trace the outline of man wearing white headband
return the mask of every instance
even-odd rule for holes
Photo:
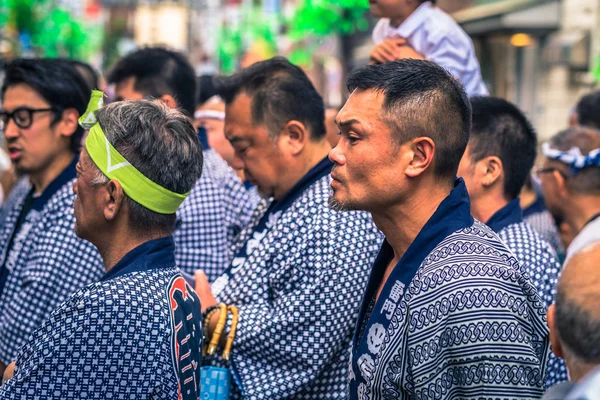
[[[580,127],[574,127],[559,133],[543,146],[543,151],[545,158],[543,166],[537,169],[548,208],[557,219],[567,224],[576,236],[568,247],[565,263],[576,253],[587,245],[600,240],[600,132],[592,129]]]
[[[77,165],[77,178],[72,186],[76,196],[74,204],[75,230],[78,236],[93,244],[101,254],[106,272],[100,280],[77,291],[56,309],[33,334],[17,354],[15,375],[0,387],[0,399],[24,398],[60,400],[97,398],[198,400],[199,395],[202,337],[201,310],[198,297],[186,283],[175,263],[175,243],[172,235],[176,222],[176,212],[200,177],[203,163],[202,150],[192,124],[186,116],[156,101],[123,102],[112,104],[94,113],[102,94],[95,91],[88,112],[79,121],[90,130]]]

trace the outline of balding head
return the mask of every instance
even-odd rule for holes
[[[573,380],[578,380],[589,367],[600,365],[600,306],[600,255],[600,241],[587,247],[572,257],[562,272],[558,283],[555,303],[548,312],[548,322],[551,332],[552,347],[556,354],[566,359]]]

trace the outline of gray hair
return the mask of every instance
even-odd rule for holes
[[[169,109],[166,105],[158,101],[140,100],[142,101],[123,101],[110,104],[96,111],[97,119],[108,140],[122,156],[149,179],[168,190],[178,193],[185,193],[191,190],[201,175],[203,163],[202,149],[194,128],[188,118],[179,111]],[[131,225],[140,230],[158,230],[171,233],[175,226],[175,214],[163,215],[150,210],[128,197]],[[89,184],[96,185],[106,183],[109,179],[99,169],[96,175]]]

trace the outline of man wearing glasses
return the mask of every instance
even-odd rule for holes
[[[537,168],[536,173],[540,179],[542,188],[548,209],[558,221],[562,221],[573,234],[574,238],[567,248],[565,263],[576,253],[587,245],[600,240],[600,132],[593,129],[581,127],[574,127],[561,132],[553,137],[542,147],[545,158],[543,167]]]
[[[7,66],[4,84],[0,92],[3,107],[0,111],[0,128],[5,138],[11,161],[19,174],[27,175],[31,187],[15,200],[0,230],[0,372],[13,360],[19,348],[56,307],[76,290],[100,278],[104,271],[102,261],[95,246],[76,237],[73,230],[74,222],[72,185],[76,175],[75,167],[84,129],[78,126],[78,118],[85,111],[89,96],[89,89],[76,70],[63,62],[46,59],[16,60]]]

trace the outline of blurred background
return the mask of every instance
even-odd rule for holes
[[[101,72],[106,72],[118,58],[136,48],[147,45],[163,45],[186,52],[195,67],[202,86],[214,74],[229,74],[244,66],[277,54],[285,56],[306,70],[330,107],[339,107],[344,99],[343,77],[353,68],[366,63],[372,47],[371,32],[376,21],[370,15],[367,0],[183,0],[173,1],[151,0],[0,0],[0,75],[3,63],[17,57],[67,57],[89,62]],[[484,79],[493,95],[503,97],[519,105],[532,120],[542,138],[547,138],[566,125],[566,117],[579,97],[594,87],[600,79],[600,0],[439,0],[438,5],[453,16],[474,41]]]

